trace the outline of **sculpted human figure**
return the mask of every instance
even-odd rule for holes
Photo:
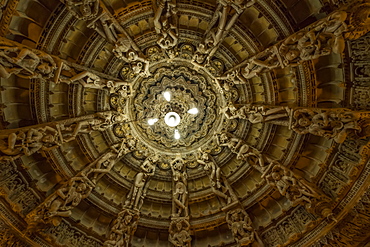
[[[231,119],[246,119],[252,123],[257,123],[275,121],[287,121],[290,114],[290,110],[288,107],[280,106],[257,106],[249,104],[245,104],[237,107],[231,102],[229,102],[228,105],[221,109],[221,113],[225,114],[226,118]]]
[[[253,57],[249,59],[247,65],[241,71],[241,73],[245,79],[250,79],[258,75],[264,71],[266,69],[270,70],[278,67],[281,66],[281,63],[279,55],[277,49],[274,47],[270,48],[269,48]]]
[[[161,0],[158,7],[154,17],[154,23],[155,29],[159,37],[157,43],[161,48],[165,50],[170,49],[177,45],[178,41],[178,30],[177,26],[178,22],[176,3],[172,0]]]
[[[234,70],[229,73],[228,73],[224,76],[220,77],[216,77],[216,79],[220,80],[224,80],[233,84],[237,85],[241,84],[245,84],[247,83],[245,79],[240,75],[239,70]]]
[[[324,137],[328,139],[334,139],[338,143],[343,143],[350,132],[357,132],[361,130],[361,128],[358,123],[358,118],[351,112],[345,110],[347,109],[340,109],[336,110],[332,109],[327,109],[323,110],[319,109],[296,109],[293,113],[293,122],[291,127],[294,131],[300,134],[305,134],[309,133],[315,135]]]
[[[192,239],[189,233],[190,225],[187,219],[179,219],[171,222],[169,230],[169,240],[174,246],[179,247],[187,247],[191,241]]]
[[[265,172],[262,177],[264,177],[271,185],[276,187],[280,193],[282,195],[292,202],[293,206],[295,206],[299,204],[303,205],[307,208],[311,208],[312,204],[312,198],[320,198],[319,194],[315,191],[309,183],[303,179],[297,179],[293,172],[281,165],[276,162],[272,162],[270,165],[272,168]]]
[[[250,218],[246,213],[245,211],[239,208],[235,209],[228,212],[226,217],[226,221],[235,239],[239,246],[244,245],[242,246],[247,245],[253,242],[254,242],[254,230],[252,227],[252,222]]]
[[[49,126],[39,128],[35,129],[31,128],[25,133],[21,131],[19,132],[11,133],[6,135],[0,136],[0,151],[5,154],[11,156],[20,154],[24,153],[27,157],[41,150],[47,151],[61,145],[59,137],[57,130]]]
[[[113,152],[108,152],[99,159],[94,162],[94,166],[93,167],[89,167],[81,172],[81,175],[90,180],[95,184],[96,184],[98,177],[109,172],[111,172],[110,171],[117,160],[117,154]],[[93,173],[92,178],[88,176]]]
[[[142,172],[137,173],[135,177],[133,185],[128,195],[127,194],[127,199],[125,202],[125,206],[128,208],[136,209],[140,209],[143,202],[143,200],[146,194],[146,186],[145,186],[149,177],[154,175],[156,167],[155,162],[157,162],[158,158],[159,157],[155,155],[149,157],[145,160],[141,166]]]
[[[47,211],[44,217],[52,222],[54,226],[59,225],[63,217],[68,217],[73,213],[70,211],[80,203],[82,199],[86,198],[90,194],[92,187],[86,183],[84,179],[80,177],[75,177],[70,179],[69,183],[56,191],[56,192],[45,204]]]
[[[56,64],[51,56],[41,51],[36,50],[32,50],[28,48],[24,48],[10,42],[5,41],[1,41],[0,48],[0,76],[4,78],[9,78],[11,75],[15,74],[23,78],[29,79],[30,78],[44,78],[48,79],[54,76],[53,72],[56,70]]]
[[[94,18],[98,15],[99,9],[99,0],[76,0],[78,1],[72,0],[66,0],[66,5],[75,15],[83,20],[89,20]]]
[[[319,57],[330,54],[332,52],[339,54],[343,52],[345,45],[343,34],[347,29],[345,21],[347,18],[347,13],[343,11],[337,11],[309,27],[290,36],[282,42],[279,48],[279,52],[283,58],[283,65],[282,67],[290,65],[296,65],[303,61],[320,58]]]
[[[209,170],[210,172],[210,179],[212,186],[218,186],[219,182],[220,184],[220,179],[221,171],[220,169],[215,163],[208,153],[204,152],[201,149],[200,152],[200,156],[197,160],[198,163],[204,166],[204,170],[208,172]]]
[[[74,75],[70,78],[65,80],[59,80],[68,84],[78,81],[82,86],[86,88],[101,89],[107,88],[110,94],[111,93],[115,93],[117,90],[123,97],[127,97],[132,92],[128,92],[131,90],[130,83],[126,82],[116,81],[109,81],[101,78],[93,73],[89,71],[84,71],[82,72]]]
[[[69,137],[64,139],[65,142],[70,142],[68,141],[74,140],[79,133],[90,133],[93,131],[104,131],[108,128],[112,126],[114,124],[122,122],[126,120],[127,119],[126,115],[116,112],[107,111],[105,112],[100,112],[95,114],[96,118],[79,121],[75,126],[72,133]]]
[[[222,133],[220,136],[219,141],[219,146],[225,146],[229,148],[232,152],[237,154],[237,159],[239,159],[244,160],[247,156],[248,158],[249,153],[252,152],[250,147],[240,139],[236,137],[228,137],[226,133]]]
[[[113,227],[111,228],[111,232],[108,238],[109,239],[104,242],[104,247],[129,247],[130,245],[132,235],[134,234],[137,228],[138,219],[139,217],[138,212],[135,212],[128,209],[125,209],[119,213],[117,218],[113,223]]]

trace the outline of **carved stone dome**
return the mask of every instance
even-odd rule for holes
[[[0,246],[175,246],[180,247],[253,246],[315,246],[367,246],[370,241],[370,150],[370,86],[369,23],[370,3],[365,0],[113,0],[2,0],[0,8]]]

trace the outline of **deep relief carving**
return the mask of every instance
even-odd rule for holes
[[[64,220],[57,226],[51,226],[44,229],[39,233],[47,238],[53,244],[58,244],[68,246],[84,247],[85,246],[97,247],[101,247],[102,245],[100,241],[92,237],[88,236],[79,229],[74,228]]]
[[[236,209],[228,211],[226,217],[226,221],[237,243],[237,246],[246,246],[254,242],[254,230],[252,227],[252,222],[250,218],[245,211],[239,208]]]
[[[286,243],[288,244],[299,238],[301,232],[307,229],[312,226],[313,222],[316,220],[315,216],[307,212],[304,207],[300,206],[294,209],[290,215],[286,217],[275,225],[275,226],[270,228],[263,233],[262,234],[262,239],[266,246],[281,246]]]
[[[216,10],[204,35],[203,41],[199,44],[198,44],[196,52],[193,57],[193,63],[201,64],[205,62],[209,63],[211,59],[218,49],[222,42],[226,37],[228,33],[244,10],[254,4],[255,0],[247,1],[219,0]],[[228,16],[231,12],[232,14],[231,18],[228,18]]]
[[[240,208],[240,203],[238,198],[232,188],[228,182],[226,177],[222,174],[221,170],[217,165],[212,156],[208,153],[200,149],[199,152],[197,162],[202,165],[204,170],[206,171],[211,183],[212,190],[223,202],[223,206],[222,210],[226,212],[226,221],[229,227],[238,246],[247,246],[252,243],[254,243],[258,246],[263,247],[263,245],[256,234],[252,226],[252,222],[250,218],[244,209]],[[242,140],[234,138],[237,142],[236,144],[242,145]],[[220,139],[227,134],[223,133]]]
[[[99,10],[99,0],[64,0],[67,8],[70,11],[79,19],[84,20],[90,20],[98,16]]]
[[[184,146],[189,147],[194,144],[205,138],[212,128],[212,126],[220,124],[215,113],[221,99],[217,99],[217,94],[209,84],[211,82],[204,76],[184,67],[177,67],[173,69],[162,67],[155,72],[153,77],[141,82],[133,97],[132,105],[133,109],[131,117],[133,126],[146,142],[152,144],[151,146],[155,149],[159,148],[163,150],[170,148],[177,148],[184,151]],[[176,126],[171,126],[166,123],[166,115],[177,114],[179,122]],[[174,133],[176,129],[181,138],[175,140]],[[157,121],[151,125],[147,121],[154,118]],[[171,95],[169,101],[164,96],[164,92]],[[196,108],[196,112],[189,112],[189,110]]]
[[[16,247],[20,246],[25,247],[30,247],[33,246],[22,239],[22,238],[17,235],[14,231],[1,220],[0,221],[0,245],[3,246],[12,246]]]
[[[264,160],[259,151],[253,147],[252,147],[247,144],[241,139],[229,133],[224,132],[218,135],[217,136],[217,142],[220,147],[225,146],[229,148],[231,152],[235,153],[237,155],[236,158],[240,160],[249,160],[250,158],[254,159],[255,157],[258,161],[258,165],[262,167],[263,165],[264,167]]]
[[[204,170],[206,171],[211,183],[212,190],[217,196],[223,200],[225,206],[229,206],[235,204],[238,200],[236,196],[224,175],[222,174],[221,170],[216,163],[211,155],[204,151],[200,150],[199,157],[197,161],[200,165],[202,165]]]
[[[72,211],[83,199],[87,198],[95,187],[98,180],[105,174],[109,172],[117,161],[117,154],[113,152],[107,152],[90,164],[75,176],[70,179],[52,194],[46,198],[44,202],[27,215],[26,220],[28,224],[28,231],[32,231],[36,230],[39,224],[51,224],[55,226],[59,225],[64,217],[69,217],[72,215]]]
[[[76,136],[82,133],[90,133],[93,131],[104,131],[108,128],[112,127],[114,124],[122,122],[126,119],[125,115],[111,111],[107,111],[85,116],[73,118],[65,120],[32,126],[11,130],[4,130],[0,131],[0,152],[8,156],[12,156],[14,158],[24,155],[29,156],[37,152],[46,152],[58,147],[67,142],[74,140]]]
[[[0,196],[3,196],[9,203],[13,211],[18,213],[23,216],[27,214],[39,204],[40,199],[35,192],[29,185],[26,180],[21,174],[18,170],[14,161],[10,159],[5,159],[2,156],[2,160],[0,157]]]
[[[118,215],[117,219],[114,220],[110,235],[109,234],[108,240],[105,241],[103,247],[111,247],[130,246],[131,239],[136,230],[140,212],[136,210],[132,210],[124,208]]]
[[[148,181],[155,173],[156,167],[156,163],[158,160],[158,155],[151,155],[146,158],[140,167],[141,171],[137,173],[134,179],[133,184],[126,198],[122,211],[118,214],[118,218],[114,221],[107,240],[104,242],[104,246],[108,247],[121,246],[129,246],[131,242],[131,239],[134,234],[136,230],[138,221],[140,216],[140,210],[147,192],[148,186],[149,185]]]
[[[28,48],[17,43],[6,39],[2,37],[0,40],[1,47],[0,52],[0,77],[4,78],[8,78],[12,75],[16,75],[20,77],[28,79],[35,78],[40,78],[49,79],[54,77],[54,73],[57,68],[56,64],[53,58],[49,55],[41,51],[33,49]]]
[[[369,134],[369,112],[357,112],[342,108],[331,109],[309,108],[292,108],[280,106],[256,106],[249,104],[242,105],[237,108],[234,104],[230,103],[220,111],[229,119],[245,119],[252,123],[260,123],[264,122],[287,126],[298,134],[311,134],[324,137],[328,139],[332,139],[338,143],[343,143],[347,137],[356,138],[366,138]]]
[[[156,167],[155,163],[158,161],[158,157],[156,155],[147,157],[140,167],[141,171],[136,175],[131,189],[124,204],[124,206],[128,209],[139,210],[141,207],[146,194],[148,184],[147,181],[150,177],[154,175]]]
[[[186,217],[182,217],[180,218],[175,218],[175,219],[171,221],[169,231],[169,242],[173,244],[173,246],[178,247],[189,247],[192,239],[189,233],[190,229],[189,219]]]
[[[190,234],[189,214],[188,203],[188,193],[187,182],[188,176],[186,170],[185,163],[183,159],[177,156],[170,164],[172,172],[172,183],[173,187],[172,200],[172,210],[171,221],[169,231],[169,240],[174,246],[179,247],[183,247],[190,246],[191,239]]]
[[[284,166],[280,164],[273,160],[265,170],[262,176],[269,184],[277,189],[281,195],[285,196],[288,200],[292,202],[293,207],[300,205],[304,206],[308,211],[316,214],[324,218],[328,217],[335,220],[331,211],[329,203],[331,200],[327,197],[313,184],[300,177]]]
[[[179,37],[178,22],[177,9],[176,4],[176,0],[160,0],[154,17],[154,26],[156,31],[159,36],[157,42],[160,47],[165,50],[170,49],[177,45]]]
[[[242,74],[245,79],[249,79],[276,68],[283,68],[287,66],[295,66],[305,61],[315,59],[333,53],[341,54],[344,50],[345,46],[345,39],[356,39],[367,33],[369,28],[369,20],[368,15],[370,7],[368,3],[360,5],[360,4],[353,6],[346,11],[337,11],[332,13],[326,17],[299,31],[291,35],[276,45],[268,48],[243,62],[232,70],[228,71],[227,75],[233,72]]]
[[[318,247],[324,246],[323,243],[325,243],[325,246],[356,246],[359,244],[366,242],[367,234],[365,233],[370,227],[370,195],[368,191],[365,194],[353,209],[330,231],[324,236],[316,242],[313,246]]]
[[[81,86],[85,88],[89,88],[103,90],[107,90],[111,94],[115,93],[121,97],[124,98],[130,97],[133,93],[132,88],[129,82],[119,81],[113,80],[109,80],[102,78],[92,71],[90,70],[86,70],[79,72],[79,70],[68,65],[64,61],[59,64],[60,71],[58,77],[55,82],[58,83],[62,82],[68,84],[79,82]]]
[[[354,112],[347,109],[342,109],[297,109],[293,111],[291,129],[300,134],[305,134],[309,133],[315,135],[322,136],[328,139],[332,139],[338,143],[342,143],[346,140],[347,136],[354,138],[366,138],[368,135],[368,122],[369,116],[368,112]],[[366,119],[367,121],[363,122],[359,120]]]

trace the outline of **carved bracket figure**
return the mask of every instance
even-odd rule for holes
[[[253,6],[255,0],[249,1],[235,0],[219,0],[216,10],[208,27],[205,33],[203,42],[198,45],[197,50],[193,58],[193,62],[197,64],[202,64],[205,60],[208,63],[215,53],[239,17],[247,7]],[[228,19],[228,14],[232,14],[232,17]]]
[[[184,171],[185,166],[184,165],[184,161],[180,158],[176,158],[176,159],[172,161],[171,166],[173,182],[173,204],[172,209],[173,207],[172,217],[187,217],[188,215],[188,202],[187,179],[187,175],[186,171]]]
[[[4,78],[8,78],[12,75],[16,75],[20,77],[28,79],[35,78],[40,78],[49,79],[54,77],[54,73],[57,68],[56,64],[53,58],[49,55],[44,52],[34,49],[29,48],[16,42],[8,40],[2,37],[0,39],[0,77]]]
[[[370,114],[370,112],[354,112],[348,109],[339,108],[337,109],[320,109],[314,108],[312,109],[296,109],[293,111],[291,129],[300,134],[305,134],[309,133],[315,135],[324,137],[328,139],[334,139],[335,142],[342,143],[346,140],[347,136],[351,136],[353,138],[364,138],[370,135],[368,130]]]
[[[159,37],[157,43],[163,50],[167,50],[175,47],[178,43],[179,38],[178,21],[177,11],[176,4],[176,0],[159,0],[159,4],[155,13],[154,19],[154,23],[155,29]]]
[[[367,33],[370,28],[369,14],[370,12],[370,3],[361,4],[361,0],[346,10],[336,11],[324,18],[293,34],[289,36],[284,40],[269,48],[244,61],[226,73],[227,74],[233,71],[236,73],[240,72],[245,79],[249,79],[276,68],[283,68],[287,66],[296,66],[305,61],[315,59],[333,53],[341,54],[345,48],[345,39],[356,39]]]
[[[190,235],[190,225],[188,217],[179,217],[181,218],[176,218],[171,221],[169,229],[169,242],[170,242],[176,247],[189,247],[192,239]]]
[[[136,210],[140,210],[148,188],[148,179],[152,176],[154,175],[156,168],[156,164],[154,164],[158,161],[158,157],[157,155],[153,155],[146,158],[146,160],[142,163],[141,167],[140,165],[141,170],[135,177],[133,184],[130,191],[124,204],[125,208],[130,209]]]
[[[126,247],[130,246],[132,236],[133,236],[136,230],[139,218],[140,218],[140,212],[136,210],[132,210],[125,208],[118,214],[118,218],[114,220],[108,239],[104,243],[103,247]]]
[[[272,106],[260,105],[244,104],[237,106],[230,102],[229,104],[222,109],[221,108],[221,113],[224,113],[225,117],[229,119],[245,119],[252,123],[258,123],[267,122],[282,125],[288,126],[288,124],[290,113],[290,108],[281,106]]]
[[[27,231],[30,232],[36,230],[39,224],[52,224],[57,227],[61,222],[63,218],[72,216],[72,211],[81,201],[89,196],[91,191],[95,188],[98,179],[110,171],[117,161],[117,154],[112,152],[108,152],[99,157],[98,159],[91,163],[75,176],[70,179],[52,194],[45,199],[46,200],[28,214],[26,218],[28,225]]]
[[[79,19],[84,20],[90,20],[94,18],[96,18],[99,13],[99,0],[64,0],[65,3],[68,10],[72,12],[74,16],[75,16]]]
[[[211,183],[212,190],[217,196],[223,200],[225,208],[239,201],[238,200],[227,180],[223,175],[220,168],[217,165],[211,155],[201,150],[200,149],[199,157],[197,160],[198,163],[202,165],[204,170],[206,171]]]
[[[247,213],[243,209],[239,208],[237,208],[227,212],[226,219],[226,221],[237,243],[237,246],[247,246],[255,241],[254,230],[252,226],[252,222],[250,218]]]
[[[330,203],[331,199],[326,196],[313,184],[300,177],[284,166],[273,160],[266,169],[262,175],[262,178],[265,178],[268,183],[279,191],[281,195],[285,196],[291,202],[293,207],[300,205],[304,206],[308,211],[316,214],[320,216],[325,218],[327,217],[335,220],[331,211],[329,203]]]
[[[329,109],[321,108],[292,108],[281,106],[270,106],[260,105],[260,106],[248,104],[237,106],[230,102],[228,105],[219,111],[224,114],[227,119],[245,119],[252,123],[270,123],[288,127],[299,134],[311,134],[324,137],[328,139],[332,139],[338,143],[343,143],[349,135],[351,138],[365,138],[369,136],[370,112],[352,111],[350,109],[340,108],[333,108]],[[230,146],[234,143],[226,142],[221,145],[224,146]]]
[[[260,161],[258,162],[262,163],[263,162],[260,155],[260,152],[256,149],[252,147],[247,144],[241,139],[234,136],[228,133],[224,132],[218,135],[216,140],[219,146],[225,146],[229,148],[233,153],[237,154],[237,159],[242,160],[246,160],[252,156],[253,157],[257,157]]]

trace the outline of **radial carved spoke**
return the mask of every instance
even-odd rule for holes
[[[178,24],[177,7],[177,0],[159,0],[158,7],[157,5],[154,18],[154,25],[156,32],[158,35],[157,43],[163,50],[167,50],[173,48],[178,44],[179,36]]]
[[[223,204],[222,210],[226,212],[226,221],[228,224],[230,230],[231,230],[235,240],[240,246],[248,245],[254,242],[259,241],[255,231],[252,226],[252,222],[250,218],[246,212],[243,208],[235,193],[225,177],[211,155],[205,152],[200,150],[199,157],[197,162],[203,166],[203,168],[207,173],[211,183],[212,191],[222,200]]]
[[[226,37],[229,32],[239,17],[243,12],[247,8],[254,4],[255,0],[241,1],[219,0],[216,10],[208,27],[205,33],[205,37],[203,41],[197,46],[197,51],[193,59],[195,63],[201,64],[206,61],[208,63],[220,46],[222,42]],[[227,18],[231,14],[231,18]]]
[[[124,97],[130,96],[132,93],[129,83],[120,81],[113,77],[103,73],[95,71],[89,68],[63,60],[58,57],[50,55],[42,51],[36,49],[32,49],[16,42],[0,37],[1,48],[0,49],[2,59],[0,63],[0,77],[7,79],[12,75],[27,79],[40,79],[52,81],[56,83],[64,82],[68,84],[78,82],[84,87],[89,88],[109,90],[109,93],[117,92]]]
[[[179,158],[175,158],[170,165],[171,166],[173,183],[172,184],[173,188],[172,203],[172,213],[170,226],[169,231],[169,241],[175,246],[186,247],[190,245],[192,239],[190,235],[189,211],[188,204],[188,196],[187,179],[188,177],[183,159]]]
[[[238,84],[245,83],[243,79],[249,79],[276,68],[283,68],[289,66],[297,66],[305,61],[315,59],[333,53],[341,54],[345,48],[345,40],[351,40],[359,38],[370,30],[369,19],[368,15],[362,12],[362,5],[358,5],[346,10],[336,11],[324,18],[289,36],[275,45],[247,59],[227,72],[221,79],[232,81],[236,80]]]
[[[24,155],[29,156],[35,153],[40,152],[49,151],[75,139],[77,135],[84,133],[89,133],[93,131],[104,131],[116,124],[122,123],[125,119],[125,115],[112,111],[106,111],[80,117],[72,118],[54,122],[46,123],[15,129],[0,130],[0,152],[5,155],[14,159]]]
[[[228,133],[222,133],[217,136],[219,145],[228,147],[231,151],[237,155],[236,159],[245,161],[255,169],[262,173],[261,177],[265,179],[268,184],[278,189],[279,193],[291,201],[292,206],[302,205],[306,207],[308,211],[316,214],[323,218],[327,217],[334,219],[330,207],[331,199],[326,196],[313,184],[307,181],[290,170],[256,149],[246,144],[243,140]]]
[[[354,111],[344,108],[303,108],[297,107],[293,108],[280,106],[252,105],[253,104],[235,105],[230,103],[220,111],[229,119],[245,119],[252,123],[270,123],[285,126],[299,134],[311,134],[324,137],[328,139],[332,139],[338,143],[343,143],[347,137],[347,136],[355,139],[360,138],[365,138],[370,135],[369,130],[370,112],[366,111]]]
[[[108,247],[119,246],[129,246],[131,242],[132,237],[136,230],[138,221],[140,217],[140,210],[143,204],[144,199],[149,185],[148,180],[154,175],[156,168],[156,164],[155,164],[158,160],[158,156],[154,155],[146,158],[142,165],[140,166],[141,170],[135,177],[133,184],[124,204],[122,211],[118,215],[117,219],[113,223],[108,240],[104,241],[104,246]]]
[[[292,204],[293,207],[300,205],[304,206],[308,211],[317,215],[324,218],[329,218],[335,221],[330,205],[333,204],[332,199],[328,198],[322,191],[313,184],[309,182],[303,178],[294,173],[286,167],[280,164],[277,161],[271,160],[268,165],[262,168],[264,172],[262,176],[269,184],[277,189],[281,195],[285,196]],[[265,160],[269,160],[266,157]]]
[[[46,200],[27,215],[26,220],[28,224],[28,231],[32,231],[37,230],[39,225],[42,224],[46,225],[51,224],[58,226],[61,222],[63,218],[70,217],[74,208],[78,206],[81,201],[89,196],[91,192],[95,187],[97,182],[104,174],[109,173],[113,166],[115,165],[119,158],[116,152],[111,151],[104,154],[88,165],[80,172],[75,176],[70,179],[52,194],[45,199]]]

